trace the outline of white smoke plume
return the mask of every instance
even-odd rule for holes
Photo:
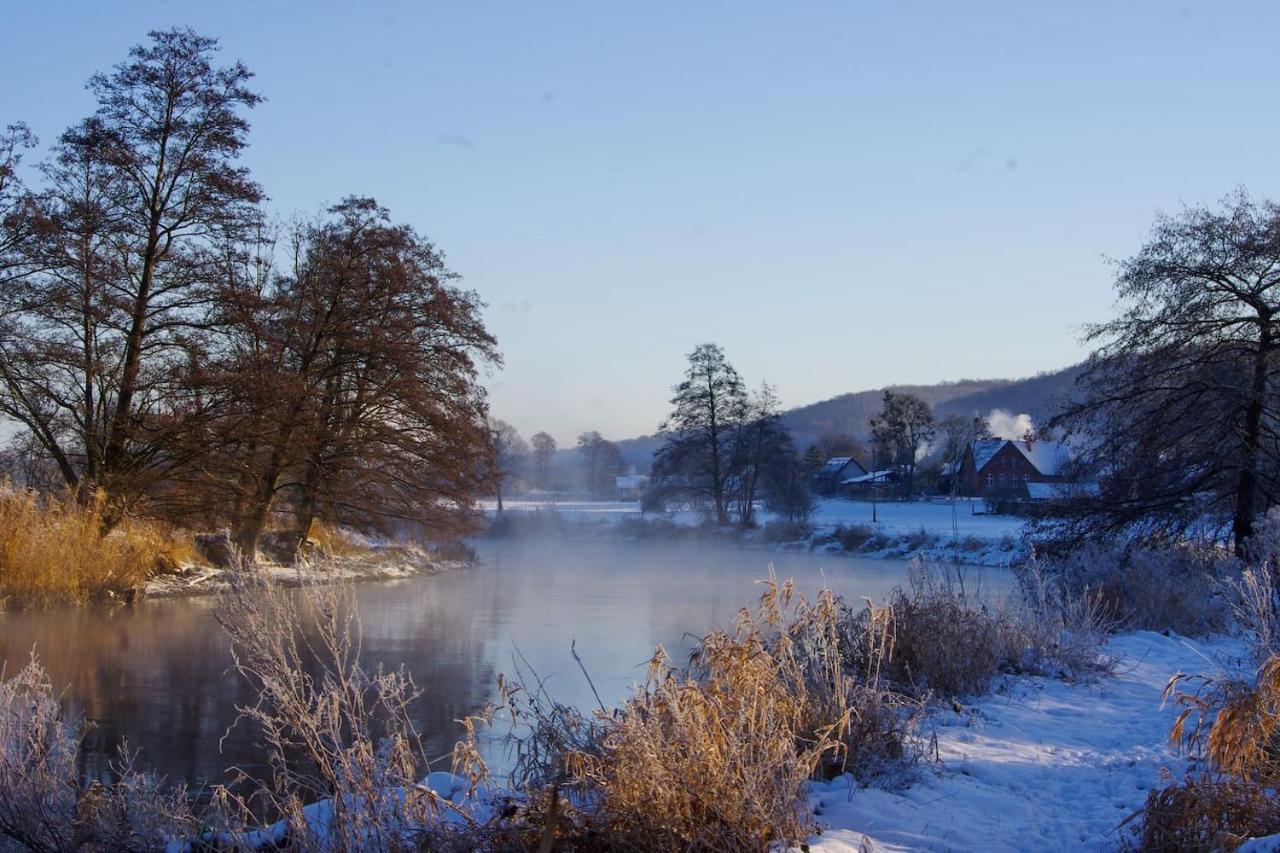
[[[1034,423],[1029,414],[1024,413],[1015,415],[1007,410],[997,408],[992,410],[986,417],[991,431],[994,436],[1001,439],[1021,439],[1034,430]]]

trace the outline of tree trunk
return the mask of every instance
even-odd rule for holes
[[[1270,316],[1261,316],[1260,321],[1260,331],[1249,401],[1245,414],[1244,433],[1243,438],[1245,457],[1238,476],[1236,490],[1236,506],[1232,527],[1234,551],[1238,557],[1246,557],[1247,543],[1252,536],[1257,507],[1258,468],[1263,416],[1267,392],[1267,379],[1272,345],[1270,321]]]

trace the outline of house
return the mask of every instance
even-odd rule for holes
[[[650,476],[631,473],[624,475],[615,476],[615,485],[616,499],[622,501],[635,501],[640,499],[649,483]]]
[[[1070,459],[1065,443],[1030,439],[1025,440],[987,439],[973,442],[966,452],[960,467],[960,492],[972,496],[1026,495],[1028,483],[1064,483],[1064,470]]]
[[[896,469],[885,469],[867,473],[842,480],[839,485],[839,490],[841,494],[852,497],[868,494],[875,490],[895,484],[898,480]]]
[[[830,495],[836,493],[843,481],[867,475],[866,469],[852,457],[846,456],[829,458],[813,475],[813,490],[819,494]]]

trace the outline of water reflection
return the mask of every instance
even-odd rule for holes
[[[360,585],[357,592],[363,631],[362,657],[368,665],[406,666],[424,692],[412,711],[431,755],[447,754],[459,731],[456,721],[493,698],[496,673],[511,672],[516,648],[560,700],[586,707],[595,704],[590,688],[569,651],[574,641],[605,702],[619,701],[638,678],[657,643],[681,658],[694,634],[731,622],[740,607],[755,600],[770,562],[810,594],[825,584],[856,601],[863,596],[881,598],[904,577],[904,563],[711,548],[671,548],[593,543],[480,543],[481,567],[438,577]],[[132,608],[89,608],[4,615],[0,652],[11,672],[34,649],[62,693],[66,709],[94,723],[81,750],[85,774],[103,774],[123,740],[140,752],[140,763],[174,780],[222,781],[228,765],[253,766],[260,754],[249,726],[231,727],[237,707],[254,699],[231,667],[229,647],[213,617],[212,599],[148,601]],[[986,570],[988,584],[1006,584],[1002,570]]]

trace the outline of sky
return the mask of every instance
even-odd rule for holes
[[[527,435],[546,429],[564,446],[586,429],[619,439],[653,431],[695,345],[716,341],[751,385],[768,380],[789,407],[885,384],[1028,375],[1081,360],[1083,327],[1114,312],[1110,259],[1135,253],[1158,212],[1216,200],[1241,184],[1258,196],[1280,196],[1280,66],[1275,61],[1280,5],[1264,3],[733,3],[125,2],[15,2],[0,29],[0,122],[26,121],[45,143],[93,109],[83,81],[118,62],[152,29],[186,25],[222,40],[224,58],[247,63],[266,102],[253,111],[248,164],[282,216],[313,213],[349,194],[371,195],[434,241],[481,299],[506,363],[486,378],[493,412]]]

